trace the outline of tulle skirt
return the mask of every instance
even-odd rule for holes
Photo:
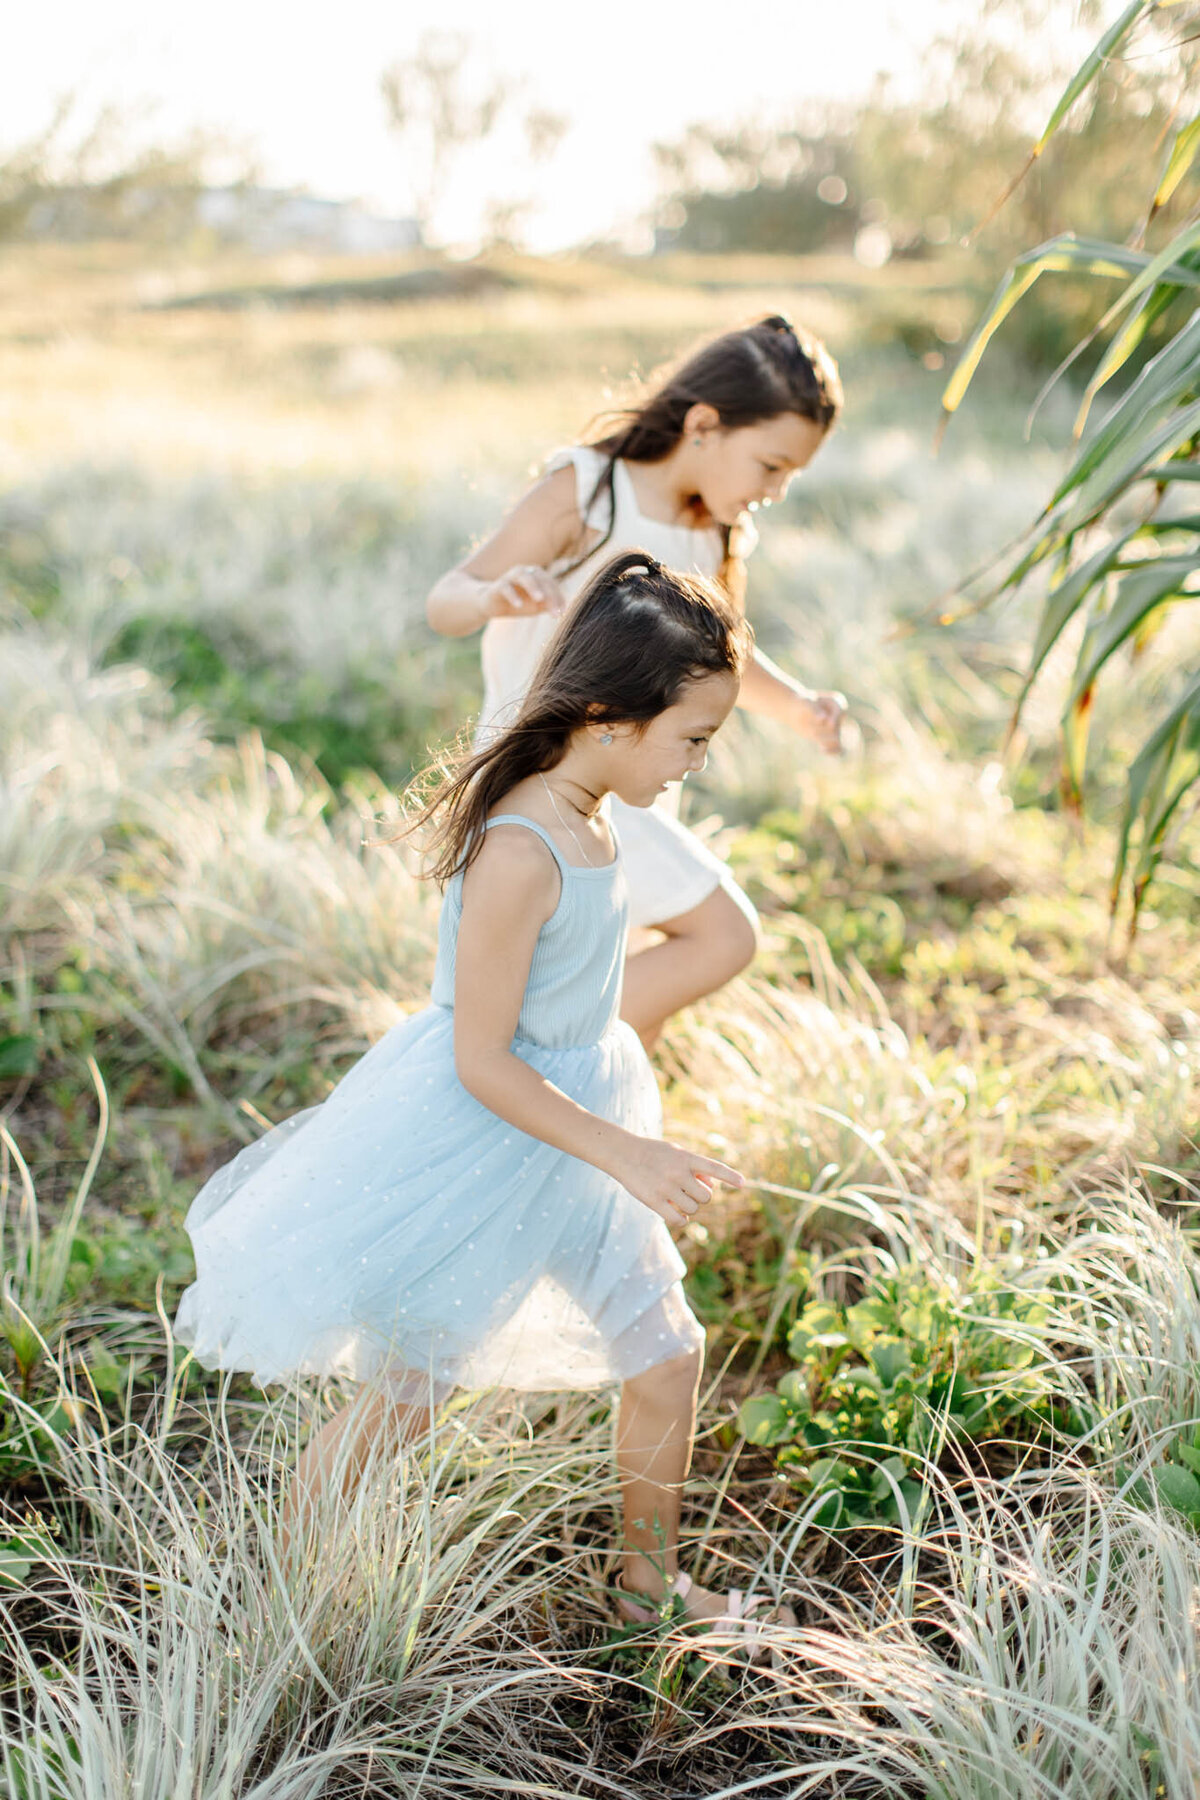
[[[302,1375],[384,1376],[443,1392],[456,1385],[537,1389],[590,1388],[626,1378],[704,1343],[679,1284],[685,1268],[664,1222],[604,1173],[508,1125],[470,1096],[454,1073],[452,1012],[434,1005],[396,1026],[353,1067],[323,1104],[296,1115],[241,1152],[205,1184],[186,1217],[198,1272],[179,1304],[176,1333],[205,1366],[244,1371],[263,1384]],[[661,1130],[657,1087],[639,1039],[620,1022],[595,1044],[560,1049],[516,1041],[515,1052],[579,1104],[641,1135]]]

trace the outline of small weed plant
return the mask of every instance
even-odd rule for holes
[[[976,1273],[960,1287],[935,1270],[915,1263],[881,1272],[869,1280],[863,1298],[847,1306],[817,1297],[804,1306],[788,1334],[788,1351],[795,1364],[769,1393],[748,1399],[739,1410],[739,1426],[752,1444],[775,1447],[778,1469],[813,1497],[826,1496],[817,1516],[826,1529],[896,1521],[904,1510],[911,1519],[923,1510],[926,1490],[918,1472],[955,1447],[1041,1433],[1050,1425],[1083,1428],[1073,1409],[1057,1405],[1056,1381],[1042,1349],[1050,1296],[1023,1284],[1028,1272],[1020,1263]]]

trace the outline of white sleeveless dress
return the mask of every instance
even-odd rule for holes
[[[612,818],[622,847],[632,928],[652,927],[691,910],[722,886],[751,920],[754,909],[721,861],[678,821],[680,787],[676,784],[650,809],[637,809],[611,799]],[[640,548],[671,569],[712,576],[719,571],[725,551],[717,528],[696,529],[652,519],[641,513],[627,464],[617,460],[613,473],[613,508],[610,514],[606,490],[592,499],[609,458],[590,446],[575,446],[555,454],[547,464],[547,472],[571,466],[575,471],[577,509],[586,527],[605,533],[612,522],[612,533],[575,568],[560,564],[551,568],[570,602],[606,562],[621,552]],[[484,694],[479,730],[500,727],[514,717],[539,659],[558,622],[551,614],[490,620],[481,635]],[[742,539],[743,553],[753,546],[753,535]]]

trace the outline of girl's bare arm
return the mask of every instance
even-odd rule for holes
[[[738,704],[753,713],[773,719],[814,740],[827,752],[835,754],[841,750],[841,728],[847,710],[845,698],[839,693],[811,690],[787,674],[760,650],[755,649],[752,660],[743,673]]]
[[[557,906],[561,877],[546,847],[521,827],[497,827],[488,832],[484,847],[464,878],[462,914],[457,941],[454,1021],[456,1070],[463,1085],[481,1104],[516,1128],[601,1169],[668,1222],[679,1222],[708,1200],[713,1180],[741,1186],[742,1178],[726,1165],[660,1140],[642,1138],[581,1107],[511,1050],[539,930]]]
[[[497,530],[460,564],[441,577],[430,592],[426,605],[427,621],[436,632],[453,637],[470,635],[493,618],[562,611],[563,597],[557,582],[545,571],[578,544],[582,525],[577,508],[574,470],[568,466],[554,471],[538,481],[507,515]]]

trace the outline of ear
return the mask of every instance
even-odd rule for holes
[[[637,733],[638,727],[630,723],[605,722],[592,720],[583,728],[592,744],[608,750],[615,742],[627,739]]]
[[[720,416],[716,408],[705,402],[696,402],[688,410],[684,418],[682,436],[705,437],[720,428]]]

